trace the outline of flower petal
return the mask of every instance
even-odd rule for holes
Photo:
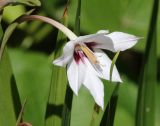
[[[62,56],[54,60],[53,63],[55,65],[65,67],[66,65],[66,63],[67,65],[70,60],[71,60],[72,56],[73,55],[62,55]]]
[[[98,49],[96,49],[94,53],[97,58],[97,59],[99,62],[99,66],[93,66],[96,67],[97,73],[99,77],[104,78],[102,79],[110,80],[110,69],[112,62],[106,54],[102,51]],[[119,73],[115,65],[114,66],[112,74],[112,81],[115,82],[122,82],[121,78],[120,77]]]
[[[91,36],[85,40],[84,41],[85,43],[94,42],[96,43],[94,47],[95,48],[105,49],[115,52],[119,51],[123,51],[130,48],[136,44],[139,38],[133,35],[127,34],[128,33],[118,32],[112,32],[114,33],[106,34],[108,35],[102,34],[96,33],[98,34],[93,36],[93,34],[91,38]]]
[[[76,95],[78,95],[78,91],[81,85],[84,80],[85,76],[85,71],[86,67],[84,63],[81,61],[77,64],[75,60],[73,58],[72,60],[67,66],[67,74],[69,82],[69,84],[71,88]]]
[[[93,34],[82,36],[80,36],[74,40],[69,41],[68,44],[70,42],[71,43],[75,43],[73,44],[77,43],[81,43],[90,42],[94,42],[94,39],[98,37],[99,36],[103,36],[107,33],[109,32],[107,31],[102,30],[102,31],[97,32],[99,33]]]
[[[71,41],[70,41],[66,43],[63,49],[63,54],[67,54],[66,53],[68,54],[69,52],[72,56],[73,54],[75,45],[76,44]]]
[[[96,33],[101,33],[108,34],[109,32],[109,30],[100,30]]]
[[[53,63],[54,64],[58,66],[61,66],[65,67],[68,62],[70,61],[73,56],[74,48],[74,44],[70,42],[69,42],[67,43],[66,43],[63,49],[63,53],[62,56],[54,60]]]
[[[83,83],[88,90],[89,90],[93,97],[96,103],[103,109],[104,107],[104,87],[102,82],[98,77],[93,70],[91,65],[88,60],[89,59],[85,60],[86,66],[87,66],[86,69],[86,74],[85,79]]]
[[[140,38],[133,35],[121,32],[115,32],[111,33],[105,36],[111,37],[110,38],[112,39],[114,47],[113,51],[117,52],[118,51],[123,51],[132,47],[137,43]]]

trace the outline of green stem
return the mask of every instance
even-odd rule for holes
[[[77,38],[77,36],[69,29],[62,24],[54,20],[43,16],[35,15],[25,15],[27,16],[23,16],[21,19],[22,21],[33,20],[37,20],[45,22],[52,25],[58,29],[62,32],[71,40],[73,40]]]
[[[81,9],[81,0],[78,0],[78,4],[76,16],[75,27],[74,31],[77,36],[81,35],[80,34],[80,23]]]

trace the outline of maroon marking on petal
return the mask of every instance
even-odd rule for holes
[[[77,64],[78,62],[79,64],[80,58],[80,56],[79,55],[75,50],[74,54],[74,58]]]
[[[84,42],[88,48],[92,49],[93,48],[97,45],[99,44],[95,42]]]
[[[74,58],[77,64],[79,64],[79,63],[81,60],[84,64],[84,58],[85,56],[82,51],[74,51],[74,55],[73,53],[74,57]]]

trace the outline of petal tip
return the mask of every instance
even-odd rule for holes
[[[76,94],[74,95],[78,96],[78,91],[77,91],[73,93]]]
[[[109,32],[109,30],[100,30],[96,33],[101,34],[108,34]]]

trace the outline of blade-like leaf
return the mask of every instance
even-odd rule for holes
[[[7,49],[5,49],[5,50],[2,56],[1,55],[0,66],[0,104],[1,102],[0,107],[0,125],[5,126],[12,126],[16,124],[16,119],[18,115],[18,112],[20,108],[20,101],[18,93],[17,87],[14,76],[12,70],[12,69],[8,55]],[[1,28],[0,29],[0,38],[2,41],[2,35],[3,33],[2,28]],[[0,24],[0,28],[1,26]],[[8,120],[9,118],[9,122]]]
[[[0,62],[0,104],[1,102],[0,107],[0,125],[5,126],[12,126],[16,124],[16,119],[20,109],[20,101],[18,93],[17,87],[12,70],[10,62],[8,55],[7,49],[5,49],[4,54],[3,52],[2,58]]]
[[[49,89],[49,83],[38,83],[38,85],[36,80],[35,82],[33,78],[32,81],[32,83],[26,83],[23,81],[23,77],[20,76],[23,76],[25,73],[24,71],[24,74],[22,73],[18,76],[17,77],[17,81],[19,82],[18,85],[17,83],[21,98],[21,100],[22,102],[27,95],[28,97],[28,102],[27,106],[25,110],[24,118],[22,119],[26,120],[30,120],[28,121],[31,122],[35,125],[44,125],[45,109],[46,106]],[[17,20],[9,26],[6,31],[4,35],[1,47],[1,56],[5,55],[5,54],[4,50],[7,42],[9,38],[14,30],[21,22],[18,21],[20,20]],[[43,68],[41,63],[43,63],[42,61],[39,62],[39,61],[36,60],[37,58],[32,58],[37,61],[36,64],[35,70],[33,69],[29,75],[33,75],[31,74],[38,75],[33,73],[36,72],[37,68],[37,64],[42,66],[39,67],[42,68]],[[36,91],[36,93],[30,92],[36,90],[37,90],[37,85],[39,86],[38,91]],[[23,62],[24,60],[19,60],[23,66]],[[39,104],[39,109],[37,109],[37,104]],[[33,11],[29,11],[27,14],[31,13]],[[22,59],[22,57],[27,57],[24,55],[20,58]],[[13,64],[15,67],[15,64],[20,64],[16,62],[17,63]],[[28,65],[28,67],[31,66],[33,66],[33,63],[32,65]],[[27,68],[28,71],[28,69],[32,70],[32,68]],[[26,85],[30,87],[31,88],[27,88]],[[1,59],[1,63],[3,60],[4,59]],[[44,61],[46,61],[47,60],[45,58]],[[26,88],[21,88],[24,86]],[[41,95],[43,92],[43,96]],[[27,58],[25,59],[30,59],[28,58]],[[14,59],[11,60],[14,61]],[[16,69],[13,70],[16,71]],[[44,78],[42,77],[41,77],[39,78]],[[36,110],[36,112],[33,111]],[[45,63],[43,64],[46,64],[46,62]],[[46,67],[45,69],[47,70]],[[40,100],[43,99],[45,100]],[[27,62],[26,60],[25,62]],[[10,68],[9,66],[8,68]],[[29,77],[28,75],[27,77]],[[42,80],[41,82],[43,82]],[[30,84],[32,85],[29,85]]]
[[[62,121],[62,117],[63,117],[62,113],[64,113],[63,110],[64,98],[65,100],[66,86],[67,82],[66,73],[64,68],[61,68],[57,66],[53,65],[52,68],[52,75],[50,85],[51,85],[50,88],[49,100],[48,101],[46,117],[46,126],[61,126],[63,122]],[[63,33],[59,31],[57,39],[55,52],[53,54],[53,58],[55,59],[59,57],[62,53],[63,48],[62,48],[65,42],[67,42],[67,38],[66,37]],[[62,18],[62,22],[66,27],[68,23],[67,20],[68,20],[67,9],[66,9]]]
[[[154,0],[153,9],[152,13],[150,26],[149,28],[148,37],[146,45],[146,49],[145,54],[143,67],[140,80],[140,85],[138,95],[137,111],[136,120],[136,126],[154,126],[155,124],[155,96],[157,80],[157,40],[156,36],[157,28],[157,22],[158,12],[159,0]]]
[[[109,102],[105,111],[102,119],[101,122],[100,126],[113,126],[114,124],[115,113],[116,111],[118,98],[119,86],[119,84],[117,84],[114,90]]]
[[[11,60],[17,83],[18,89],[20,95],[21,101],[22,104],[27,96],[27,103],[25,106],[24,112],[22,117],[23,121],[24,122],[28,122],[32,124],[34,126],[44,126],[45,124],[45,116],[47,101],[48,100],[50,84],[49,81],[51,74],[50,64],[48,61],[48,57],[45,55],[41,53],[32,52],[28,51],[26,54],[26,50],[18,49],[10,49],[9,52]],[[21,109],[20,107],[19,111]]]

